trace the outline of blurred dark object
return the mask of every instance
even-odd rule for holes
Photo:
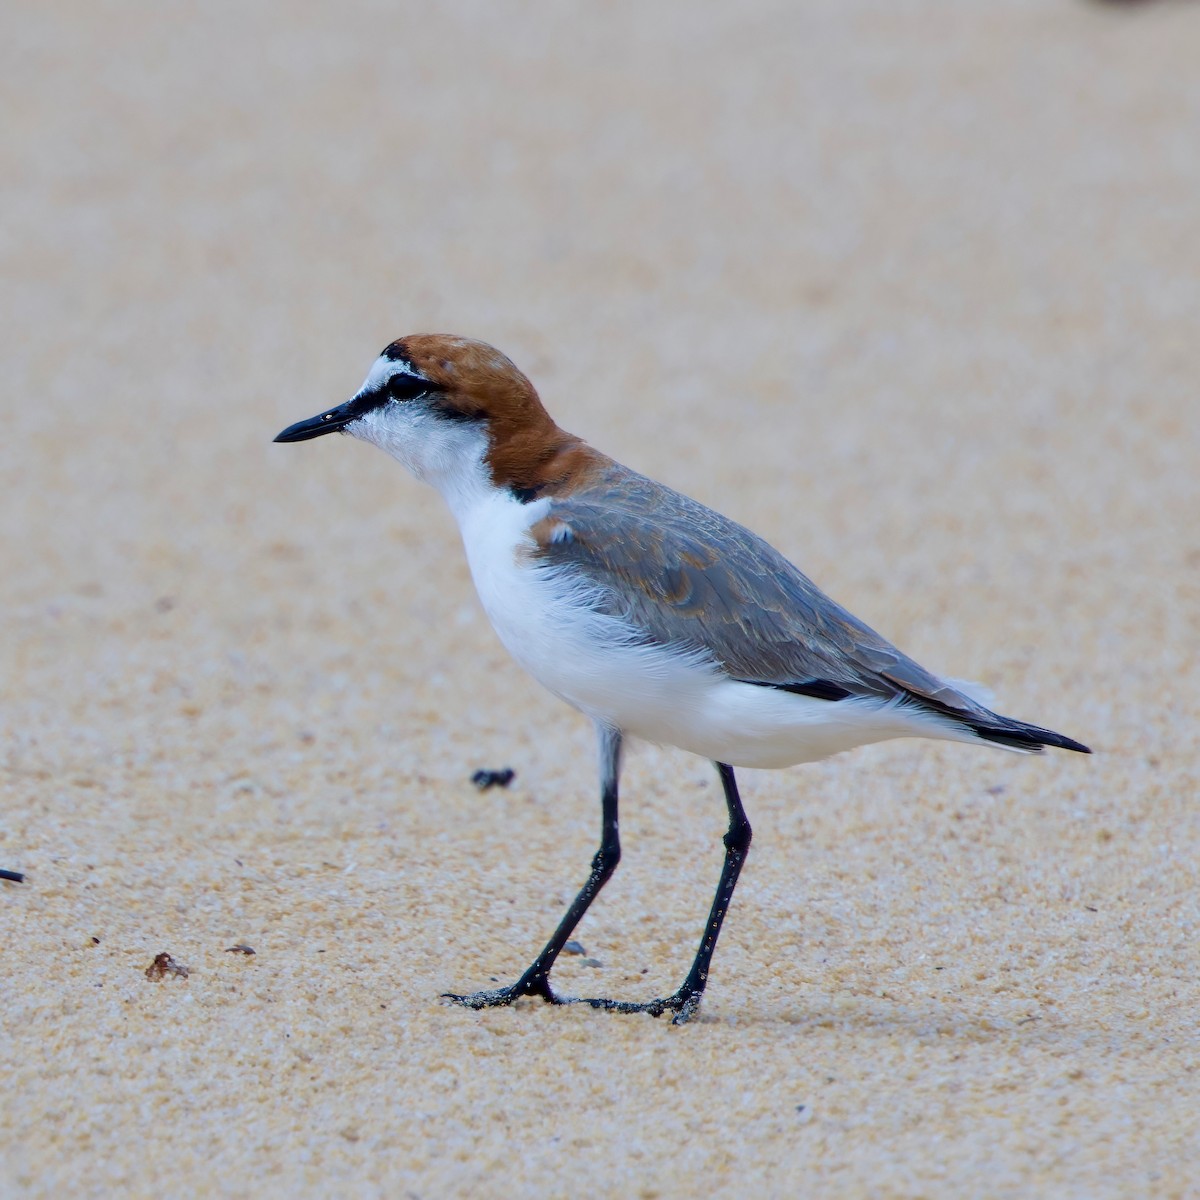
[[[481,791],[485,791],[495,786],[507,788],[515,777],[515,770],[507,767],[499,770],[481,769],[473,773],[470,781]]]
[[[0,869],[0,880],[10,881],[17,883],[21,883],[25,881],[26,877],[23,873],[2,869]]]

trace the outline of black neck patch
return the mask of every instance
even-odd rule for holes
[[[438,399],[437,391],[442,389],[431,389],[428,393],[433,401],[431,408],[444,420],[468,424],[482,422],[485,418],[481,412],[473,412],[459,408]]]

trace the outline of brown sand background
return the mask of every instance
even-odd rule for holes
[[[0,442],[0,864],[30,876],[0,893],[4,1192],[17,1195],[1200,1196],[1197,900],[1200,553],[1200,5],[1071,2],[600,4],[7,4],[2,59],[3,438]],[[564,426],[757,528],[853,609],[933,668],[990,683],[1006,711],[1090,741],[1098,754],[1025,760],[973,748],[903,741],[787,773],[742,773],[756,839],[700,1019],[690,1027],[532,1004],[478,1015],[443,1007],[438,993],[515,977],[584,876],[599,824],[590,730],[511,665],[482,617],[442,501],[376,452],[345,440],[272,446],[277,429],[347,396],[391,337],[431,328],[491,339],[528,370]],[[643,999],[675,987],[690,960],[719,867],[723,810],[709,766],[677,752],[641,747],[625,773],[622,868],[578,934],[601,968],[563,961],[562,989]],[[467,780],[477,766],[516,768],[512,790],[479,795]],[[143,970],[165,949],[192,972],[154,984]]]

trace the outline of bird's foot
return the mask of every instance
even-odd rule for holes
[[[646,1013],[657,1018],[668,1012],[674,1013],[671,1024],[680,1025],[687,1023],[699,1009],[703,992],[682,988],[678,992],[669,997],[643,1002],[618,1001],[606,998],[587,998],[572,1002],[586,1004],[596,1009],[622,1013]]]
[[[525,996],[538,997],[551,1004],[560,1004],[566,1002],[555,994],[549,985],[548,979],[545,975],[524,976],[516,983],[502,988],[466,994],[443,993],[442,998],[459,1005],[478,1011],[486,1008],[511,1006],[517,999]]]
[[[547,977],[543,975],[526,975],[514,984],[502,988],[466,994],[444,993],[442,998],[456,1004],[478,1011],[486,1008],[511,1006],[515,1001],[525,996],[536,997],[555,1005],[587,1005],[598,1010],[622,1013],[646,1013],[657,1018],[669,1012],[673,1014],[671,1023],[678,1026],[687,1023],[699,1009],[703,992],[685,987],[669,997],[655,999],[645,1002],[620,1001],[602,997],[590,998],[561,997],[551,989]]]

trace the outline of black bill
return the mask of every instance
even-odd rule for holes
[[[315,417],[296,422],[285,429],[274,438],[274,442],[297,442],[312,439],[341,429],[349,423],[363,415],[362,403],[356,398]]]

